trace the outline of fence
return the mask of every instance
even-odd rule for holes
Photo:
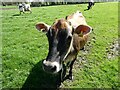
[[[48,5],[56,5],[65,4],[69,4],[82,3],[88,2],[90,0],[18,0],[20,1],[16,0],[2,0],[0,4],[4,6],[9,5],[14,5],[25,2],[27,3],[31,3],[31,6],[40,6],[45,5],[43,6]],[[118,0],[94,0],[94,2],[116,2],[120,0]]]

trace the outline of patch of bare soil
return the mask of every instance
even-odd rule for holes
[[[119,45],[118,40],[114,40],[113,42],[109,44],[109,45],[106,49],[107,58],[109,59],[109,60],[114,58],[115,57],[119,55],[118,53],[119,51]]]
[[[84,50],[80,50],[80,54],[78,55],[76,62],[75,62],[75,67],[82,68],[84,66],[84,64],[87,64],[87,56],[90,52],[92,47],[94,47],[92,46],[92,43],[95,43],[96,42],[96,37],[95,36],[91,37],[91,39],[87,42],[87,44],[85,45]],[[83,64],[83,63],[85,63]]]

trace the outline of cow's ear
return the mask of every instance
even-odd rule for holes
[[[36,24],[36,29],[40,31],[40,30],[44,32],[47,32],[49,30],[50,26],[42,22],[40,22]]]
[[[81,36],[85,35],[91,32],[92,28],[90,26],[84,25],[79,25],[75,30],[74,32],[80,35]]]

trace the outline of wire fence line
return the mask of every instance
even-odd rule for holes
[[[43,6],[51,5],[55,5],[59,4],[57,5],[62,4],[71,4],[82,3],[86,3],[90,1],[88,0],[0,0],[0,5],[6,6],[7,5],[17,5],[17,4],[25,2],[26,3],[31,3],[31,6],[40,6],[45,5]],[[94,0],[94,2],[119,2],[120,0]]]
[[[90,0],[0,0],[2,2],[88,2]],[[93,0],[96,2],[109,2],[120,1],[120,0]]]

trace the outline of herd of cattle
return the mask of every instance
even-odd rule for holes
[[[50,73],[59,73],[59,81],[60,83],[66,79],[64,78],[72,80],[73,79],[72,75],[72,71],[73,65],[77,57],[78,52],[82,49],[83,49],[88,39],[89,35],[92,30],[92,29],[86,22],[85,18],[81,12],[78,11],[70,15],[66,16],[66,18],[56,20],[51,26],[46,24],[47,23],[41,22],[37,23],[36,26],[37,30],[40,30],[46,32],[46,35],[48,39],[49,45],[49,51],[47,56],[45,60],[43,60],[42,67],[43,65],[43,70]],[[69,73],[70,74],[66,75],[66,67],[69,66],[70,68]]]

